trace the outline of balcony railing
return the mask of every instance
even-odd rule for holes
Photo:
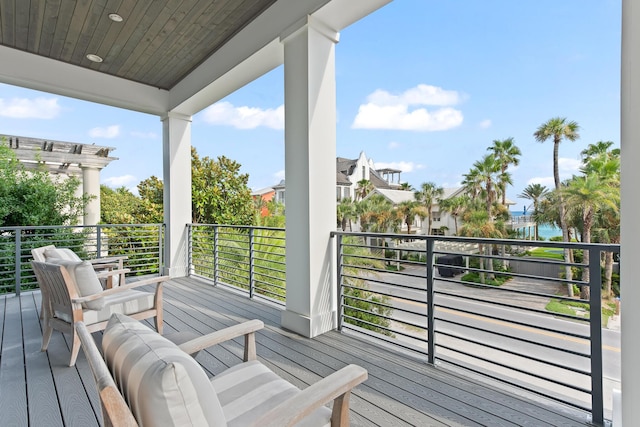
[[[606,245],[461,238],[454,237],[355,233],[336,232],[339,293],[339,327],[363,334],[426,358],[429,363],[453,366],[474,375],[501,382],[519,392],[524,391],[590,412],[594,424],[602,425],[604,417],[603,375],[619,379],[619,342],[608,336],[603,348],[601,292],[601,262],[605,253],[619,253],[619,245]],[[589,253],[589,263],[562,261],[563,248],[572,248],[577,257]],[[579,295],[583,288],[590,290],[588,300],[567,296],[567,284],[571,284]],[[559,259],[544,259],[527,256],[535,246],[539,253],[557,254]],[[566,266],[570,266],[576,280],[563,279]],[[614,354],[603,362],[603,349]],[[616,308],[614,304],[603,311],[608,314]],[[483,275],[485,283],[476,283]],[[589,281],[578,279],[588,275]]]
[[[285,270],[285,233],[283,229],[260,227],[190,224],[188,228],[189,236],[189,247],[188,258],[190,275],[198,276],[213,280],[217,284],[223,284],[247,293],[251,297],[257,296],[284,306],[286,299]]]
[[[15,293],[19,295],[21,290],[37,288],[37,283],[30,264],[32,258],[31,249],[48,245],[70,248],[83,259],[89,259],[120,255],[129,257],[124,266],[132,271],[127,275],[138,275],[157,274],[163,270],[164,229],[162,224],[126,225],[69,226],[41,226],[7,227],[0,228],[0,293]]]

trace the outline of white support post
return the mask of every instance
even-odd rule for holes
[[[309,16],[282,35],[281,40],[284,45],[285,107],[285,159],[287,207],[286,220],[287,247],[286,252],[286,275],[287,297],[286,308],[281,317],[283,327],[307,337],[314,337],[336,327],[335,287],[335,276],[332,272],[334,257],[330,232],[336,228],[336,99],[335,72],[335,44],[338,40],[338,34]]]
[[[640,6],[636,0],[622,0],[622,50],[621,73],[621,151],[622,157],[621,174],[621,275],[621,294],[622,308],[621,312],[622,380],[622,424],[629,426],[636,425],[640,416],[638,405],[640,401],[640,370],[637,365],[640,358],[640,337],[635,329],[640,323],[640,310],[635,309],[636,303],[640,303],[640,288],[636,282],[637,271],[634,266],[640,255],[640,247],[636,244],[640,237],[640,197],[637,184],[640,180],[640,170],[637,166],[640,156],[640,127],[638,119],[640,115],[640,78],[638,74],[640,70]]]
[[[95,166],[82,164],[80,166],[82,170],[82,188],[83,194],[87,195],[90,198],[84,209],[83,224],[86,225],[94,225],[100,223],[100,168]]]
[[[192,215],[191,184],[191,117],[169,112],[163,119],[163,173],[164,195],[164,220],[167,227],[165,231],[165,274],[174,277],[181,277],[186,276],[188,271],[186,258],[187,240],[186,225],[191,222]]]

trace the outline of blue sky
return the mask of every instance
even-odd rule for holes
[[[581,139],[560,146],[560,167],[563,178],[577,172],[580,151],[590,143],[608,139],[619,147],[620,85],[620,0],[397,0],[341,32],[336,49],[337,107],[337,156],[355,159],[362,150],[379,166],[403,169],[402,179],[416,187],[428,180],[445,187],[457,186],[476,160],[480,159],[494,140],[513,137],[523,153],[519,167],[511,169],[514,185],[506,192],[519,209],[527,202],[516,197],[529,183],[538,182],[552,188],[552,142],[536,143],[532,135],[539,125],[557,115],[579,123]],[[0,133],[116,147],[112,155],[119,158],[101,172],[102,183],[115,187],[123,185],[133,189],[139,181],[154,175],[162,177],[162,128],[157,117],[0,84]],[[242,163],[242,171],[250,175],[249,186],[256,189],[276,184],[284,176],[283,75],[282,66],[193,117],[192,142],[201,156],[216,157],[222,155]]]

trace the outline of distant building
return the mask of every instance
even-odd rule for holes
[[[260,209],[260,215],[263,217],[269,214],[266,204],[274,199],[275,195],[275,190],[270,187],[265,188],[261,189],[252,192],[252,196],[255,200],[260,199],[264,202]]]

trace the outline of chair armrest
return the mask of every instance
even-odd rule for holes
[[[255,332],[263,328],[265,324],[259,320],[251,320],[246,322],[226,328],[222,330],[210,333],[186,342],[180,345],[179,348],[189,354],[192,354],[212,346],[238,337],[245,336],[245,340],[244,361],[256,360],[255,341]]]
[[[103,297],[120,293],[126,290],[133,289],[135,288],[152,284],[158,284],[157,293],[160,288],[162,283],[170,279],[170,276],[159,276],[137,281],[129,284],[125,284],[117,287],[105,290],[99,293],[83,297],[75,298],[71,299],[72,303],[76,303],[80,304],[88,301],[92,301]]]
[[[273,408],[253,424],[254,426],[275,427],[292,426],[321,407],[333,400],[337,400],[334,404],[331,423],[332,427],[348,425],[349,408],[348,404],[350,392],[354,387],[368,379],[368,372],[363,368],[356,365],[349,365],[328,376],[303,390],[299,393],[277,406]]]
[[[96,276],[99,278],[107,278],[105,277],[115,276],[128,273],[132,270],[128,269],[109,270],[105,271],[96,272]]]
[[[104,257],[87,260],[92,264],[103,264],[107,263],[114,264],[120,264],[123,260],[128,260],[128,256],[111,256],[109,257]]]

